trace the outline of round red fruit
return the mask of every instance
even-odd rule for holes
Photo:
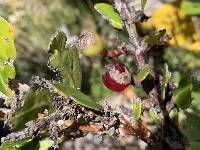
[[[105,70],[102,77],[104,85],[108,88],[113,91],[120,92],[122,91],[130,85],[131,81],[131,75],[127,67],[122,63],[118,62],[118,63],[106,65],[105,68]]]

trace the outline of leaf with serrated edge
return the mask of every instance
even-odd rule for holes
[[[142,81],[147,77],[151,70],[151,68],[149,64],[145,64],[144,66],[139,72],[136,77],[137,80]]]
[[[80,61],[77,49],[73,46],[74,47],[65,48],[65,45],[67,38],[64,32],[62,31],[58,31],[57,33],[52,39],[49,46],[49,52],[53,54],[51,56],[49,59],[49,64],[51,67],[49,68],[57,69],[59,70],[62,76],[62,82],[74,88],[79,89],[81,88],[82,76]]]
[[[134,100],[133,105],[133,114],[136,119],[139,119],[141,115],[142,110],[142,106],[141,99],[140,98],[136,98],[138,99]]]
[[[180,81],[177,90],[176,88],[175,97],[175,102],[178,106],[179,108],[184,109],[188,108],[190,106],[191,102],[192,85],[192,81],[191,77],[182,77]]]
[[[112,26],[119,29],[123,29],[121,21],[121,19],[120,15],[116,12],[114,10],[112,6],[113,5],[110,5],[106,3],[99,3],[95,5],[94,8],[101,14],[103,18],[109,21]]]
[[[164,100],[165,98],[166,88],[168,83],[171,76],[171,74],[168,69],[168,65],[166,64],[164,64],[163,77],[162,81],[161,82],[161,99]]]
[[[61,95],[67,97],[72,97],[74,101],[81,105],[86,107],[89,108],[99,111],[101,110],[99,109],[101,109],[99,104],[97,104],[95,100],[91,100],[93,99],[91,98],[78,90],[75,89],[63,83],[55,82],[53,83],[52,83],[54,87],[55,92],[56,92]]]

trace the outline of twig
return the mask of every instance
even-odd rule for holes
[[[158,106],[160,110],[161,122],[161,134],[159,139],[155,140],[154,141],[154,149],[165,149],[165,145],[166,146],[170,149],[177,149],[175,148],[181,149],[179,148],[185,149],[185,146],[183,141],[183,137],[179,129],[173,125],[169,118],[169,114],[166,108],[166,103],[163,103],[163,102],[160,97],[160,81],[159,76],[161,75],[157,72],[154,71],[148,76],[152,78],[150,79],[145,79],[141,84],[146,93],[147,93],[148,97],[153,99],[154,103],[153,106],[154,105]],[[129,41],[132,46],[132,48],[130,48],[130,51],[134,57],[137,65],[138,69],[142,68],[146,62],[145,57],[145,53],[152,48],[146,43],[145,43],[143,39],[138,36],[134,20],[137,18],[137,14],[133,6],[131,9],[131,13],[129,10],[125,2],[125,0],[114,0],[114,6],[120,15],[122,19],[122,21],[124,28],[127,32],[129,37]],[[160,43],[166,43],[169,39],[169,37],[166,37],[162,39],[161,38],[162,42]],[[172,140],[171,139],[169,143],[169,135],[175,137],[170,137],[174,139],[174,141]],[[157,147],[155,146],[159,143],[161,147]],[[170,98],[168,101],[171,101],[171,96]],[[169,131],[171,133],[165,133]],[[154,137],[156,136],[152,136],[152,138]],[[170,127],[171,129],[168,128]]]
[[[39,136],[40,131],[48,131],[50,139],[54,140],[58,145],[59,137],[64,133],[65,136],[73,134],[74,135],[73,138],[79,137],[80,137],[80,134],[77,134],[77,130],[82,131],[82,133],[93,132],[99,134],[106,133],[112,136],[129,135],[137,136],[138,137],[145,141],[147,141],[150,135],[150,131],[140,122],[137,121],[130,117],[131,114],[124,108],[118,108],[117,110],[110,108],[112,107],[105,103],[102,112],[95,112],[89,109],[87,109],[81,106],[76,104],[73,100],[60,97],[55,99],[53,103],[54,107],[56,107],[57,111],[41,118],[27,123],[27,127],[21,131],[12,133],[1,139],[1,142],[16,140],[20,140],[28,138],[32,138],[33,139]],[[71,139],[72,137],[65,139]],[[81,135],[84,136],[84,134]]]
[[[144,66],[145,62],[145,60],[144,53],[147,47],[147,44],[140,39],[137,33],[136,28],[134,21],[134,18],[129,11],[124,1],[125,0],[115,0],[114,3],[114,5],[116,9],[119,13],[122,19],[122,22],[126,31],[127,31],[129,37],[129,41],[132,45],[133,46],[131,50],[130,48],[130,51],[134,56],[136,63],[138,66],[138,68],[142,68]]]

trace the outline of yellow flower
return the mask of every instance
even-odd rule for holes
[[[190,47],[190,50],[193,51],[200,51],[200,41],[195,41],[197,42],[192,43]]]
[[[153,25],[156,29],[156,30],[165,29],[166,29],[168,35],[169,34],[172,38],[173,39],[169,41],[172,46],[176,46],[180,47],[193,51],[200,51],[200,34],[198,33],[196,33],[193,23],[190,17],[186,14],[179,8],[171,4],[164,4],[157,10],[153,13],[151,20]]]

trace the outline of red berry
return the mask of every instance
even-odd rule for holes
[[[122,91],[130,85],[131,81],[131,75],[127,67],[122,63],[121,63],[117,62],[119,63],[106,65],[105,70],[102,77],[103,81],[103,82],[107,88],[108,88],[113,91],[120,92]]]

